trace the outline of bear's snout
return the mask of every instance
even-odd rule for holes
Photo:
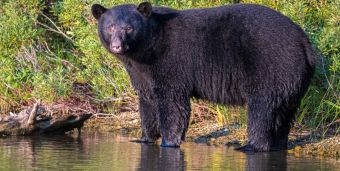
[[[113,45],[110,47],[112,51],[117,52],[121,52],[122,50],[122,46],[120,45],[117,46]]]
[[[110,45],[110,49],[112,53],[119,54],[124,54],[129,48],[129,46],[127,45],[121,44],[123,43],[117,44],[115,44],[111,43]]]

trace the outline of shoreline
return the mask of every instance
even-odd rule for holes
[[[289,135],[288,149],[287,152],[297,157],[307,157],[309,156],[333,158],[337,160],[340,158],[340,135],[327,135],[322,138],[322,133],[305,129],[300,129],[293,127]],[[219,126],[215,121],[204,120],[203,121],[190,125],[186,137],[186,142],[192,142],[210,145],[221,146],[221,145],[230,146],[237,146],[244,145],[247,141],[247,137],[246,128],[243,128],[236,124]],[[115,115],[106,116],[105,118],[95,117],[91,118],[83,127],[92,131],[105,132],[118,132],[122,134],[132,134],[137,137],[141,136],[139,113],[135,111],[133,112],[125,112]]]
[[[141,137],[140,120],[135,96],[124,98],[122,103],[114,108],[116,109],[114,113],[98,113],[98,108],[95,104],[91,103],[89,97],[84,98],[70,99],[67,101],[60,101],[52,105],[45,105],[46,109],[45,115],[61,118],[73,114],[78,114],[91,113],[94,115],[84,123],[84,129],[91,131],[104,132],[116,132],[122,134],[132,134],[136,137]],[[226,122],[217,122],[218,117],[212,113],[204,103],[193,103],[193,113],[191,117],[191,121],[186,136],[186,141],[210,145],[224,145],[229,146],[234,145],[238,146],[243,145],[247,142],[247,136],[246,127],[237,123],[238,121],[232,118]],[[291,130],[289,137],[288,148],[287,152],[296,156],[310,156],[327,157],[336,159],[340,158],[340,134],[336,132],[339,131],[340,122],[333,122],[333,124],[327,124],[326,132],[321,129],[313,130],[309,128],[303,128],[303,126],[294,126]],[[231,117],[239,116],[241,114],[234,112]],[[26,108],[31,105],[26,106],[22,106],[22,108]],[[8,114],[3,114],[2,116],[8,116]]]

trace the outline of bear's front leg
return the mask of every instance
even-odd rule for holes
[[[159,126],[158,122],[158,118],[159,114],[158,113],[157,104],[151,99],[146,99],[145,97],[141,96],[139,98],[139,107],[141,120],[142,132],[142,137],[140,140],[141,143],[154,143],[160,136]]]
[[[158,100],[159,117],[159,121],[162,140],[161,147],[179,147],[182,139],[184,139],[185,134],[187,130],[190,117],[190,100],[189,95],[185,91],[170,89],[160,90],[156,91],[157,100]]]

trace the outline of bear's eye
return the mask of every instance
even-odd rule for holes
[[[132,26],[128,26],[124,29],[126,29],[127,33],[131,33],[133,30]]]
[[[114,27],[115,26],[111,25],[107,27],[107,31],[109,32],[113,32],[114,31]]]

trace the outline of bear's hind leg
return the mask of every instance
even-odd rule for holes
[[[298,107],[299,102],[298,104],[295,100],[293,103],[288,104],[284,103],[276,110],[275,115],[275,128],[272,137],[273,137],[273,141],[271,146],[271,150],[283,150],[287,149],[288,137],[292,123],[294,120],[296,111]]]
[[[280,103],[280,106],[277,106],[275,99],[263,97],[257,97],[249,101],[248,108],[248,129],[247,127],[248,135],[248,145],[240,148],[238,150],[247,152],[248,151],[270,151],[283,150],[287,148],[288,136],[291,126],[291,124],[294,118],[294,114],[296,111],[296,104],[294,105],[290,104],[290,109],[286,103]]]
[[[275,106],[271,97],[259,96],[249,99],[248,106],[248,122],[247,126],[248,138],[248,144],[235,150],[238,150],[246,152],[269,151],[271,150],[271,146],[273,142],[273,135],[275,127],[275,123],[274,122],[275,118],[274,113]]]

